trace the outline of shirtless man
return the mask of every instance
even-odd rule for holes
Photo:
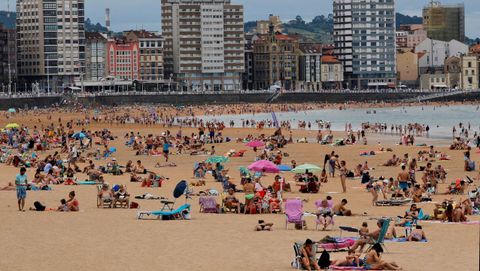
[[[398,174],[397,178],[400,190],[404,190],[409,188],[409,184],[410,177],[409,173],[406,169],[406,166],[404,165],[402,165],[401,169],[403,170]]]
[[[338,204],[333,207],[333,211],[335,215],[344,216],[351,216],[352,214],[351,210],[350,210],[345,207],[348,202],[346,199],[342,199],[341,203]]]
[[[358,251],[362,252],[364,247],[367,243],[372,243],[376,241],[378,239],[383,223],[381,220],[378,220],[377,223],[378,228],[375,230],[371,232],[365,234],[365,238],[358,239],[355,243],[351,248],[352,251],[356,251],[357,247],[361,249]]]
[[[302,264],[305,269],[311,271],[313,266],[314,270],[319,270],[321,270],[320,269],[317,262],[315,258],[316,256],[313,249],[313,241],[309,239],[307,239],[305,243],[302,247],[301,250]]]

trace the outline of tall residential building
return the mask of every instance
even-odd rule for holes
[[[164,75],[164,67],[163,44],[163,37],[157,34],[143,30],[137,31],[129,31],[124,33],[126,40],[129,41],[138,42],[140,50],[140,59],[139,64],[140,68],[139,73],[139,78],[141,81],[152,82],[159,82],[163,81]]]
[[[39,82],[42,86],[56,89],[65,84],[73,83],[84,72],[85,56],[84,6],[84,0],[17,0],[17,43],[18,75],[26,82]]]
[[[86,32],[86,53],[85,76],[85,80],[92,81],[100,81],[107,77],[107,47],[108,41],[106,37],[101,34],[97,32]]]
[[[480,56],[471,54],[472,55],[466,55],[461,57],[461,88],[467,90],[476,90],[480,88]]]
[[[322,89],[321,76],[321,69],[323,49],[323,45],[318,43],[303,43],[299,45],[298,66],[298,82],[299,88],[303,90],[318,90]]]
[[[334,28],[333,32],[334,36],[335,53],[343,64],[345,73],[345,87],[352,89],[379,88],[394,87],[396,83],[395,42],[395,0],[333,0]]]
[[[0,88],[3,88],[5,84],[8,84],[9,80],[9,76],[8,49],[8,34],[7,29],[4,28],[2,24],[0,24]]]
[[[454,39],[461,42],[465,42],[465,13],[463,4],[442,4],[438,1],[430,1],[432,2],[423,8],[423,21],[424,29],[426,30],[428,38],[436,40],[447,41]]]
[[[120,39],[109,40],[107,47],[107,62],[108,76],[114,77],[115,79],[132,81],[135,80],[139,80],[139,70],[140,52],[139,45],[137,41],[128,41],[124,38]]]
[[[162,33],[165,39],[164,46],[165,73],[168,77],[172,74],[182,90],[208,91],[229,90],[237,90],[241,88],[242,74],[244,70],[244,41],[243,18],[243,5],[232,4],[230,0],[162,0]]]

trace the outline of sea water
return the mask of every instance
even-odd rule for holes
[[[345,124],[351,124],[354,131],[360,129],[362,123],[368,122],[372,124],[377,123],[387,124],[389,134],[391,125],[403,125],[411,123],[417,123],[427,125],[431,128],[429,134],[432,138],[452,138],[452,130],[455,125],[458,134],[460,130],[459,123],[463,123],[466,128],[470,122],[471,129],[469,132],[471,138],[475,131],[479,132],[480,126],[480,111],[478,105],[453,105],[451,106],[413,106],[397,107],[375,108],[358,108],[342,110],[336,109],[327,109],[306,111],[290,112],[275,112],[278,122],[286,121],[290,121],[292,128],[298,128],[298,121],[312,122],[311,130],[318,130],[318,126],[315,121],[321,120],[331,122],[331,129],[335,131],[341,131],[345,130]],[[235,127],[242,127],[242,121],[246,120],[265,121],[272,120],[272,113],[262,113],[258,114],[229,115],[217,116],[202,116],[203,121],[223,121],[227,127],[232,119],[235,123]]]

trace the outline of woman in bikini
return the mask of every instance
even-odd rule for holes
[[[377,243],[372,246],[372,248],[367,254],[364,259],[365,264],[364,265],[365,269],[370,270],[401,270],[401,267],[400,267],[394,262],[389,263],[382,260],[381,257],[382,252],[383,254],[383,249],[381,245]]]

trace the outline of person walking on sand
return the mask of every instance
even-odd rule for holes
[[[26,195],[27,181],[26,168],[22,167],[20,170],[20,173],[16,175],[15,180],[18,204],[19,211],[24,211]]]
[[[340,173],[340,177],[343,193],[345,193],[347,192],[346,181],[347,175],[349,170],[346,167],[346,163],[343,159],[340,163],[340,167],[339,169]]]

